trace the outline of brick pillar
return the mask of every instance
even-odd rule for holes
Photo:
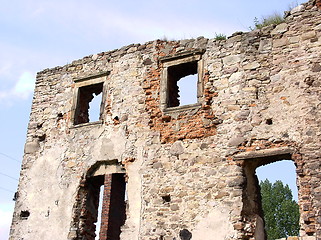
[[[125,183],[124,174],[111,174],[105,175],[104,186],[104,191],[102,207],[101,226],[99,236],[99,240],[120,240],[121,227],[124,223],[126,219],[125,191]]]

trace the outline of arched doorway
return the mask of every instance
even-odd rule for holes
[[[126,188],[125,169],[116,161],[100,161],[93,165],[87,172],[85,178],[81,181],[73,211],[74,211],[74,215],[69,236],[69,239],[79,239],[96,240],[96,225],[98,218],[98,214],[99,204],[102,204],[101,209],[101,219],[99,235],[99,240],[116,239],[114,240],[120,239],[121,228],[124,224],[126,219],[126,207],[125,194]],[[100,192],[103,188],[103,200],[99,201]]]

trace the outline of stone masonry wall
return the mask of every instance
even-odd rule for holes
[[[321,11],[318,1],[310,1],[288,12],[285,23],[246,33],[235,33],[226,40],[220,40],[200,38],[180,41],[155,41],[127,46],[120,49],[89,56],[64,66],[38,72],[27,137],[16,205],[9,239],[92,239],[93,229],[88,236],[83,232],[96,227],[93,223],[84,224],[84,217],[92,216],[95,222],[96,200],[86,200],[92,190],[96,195],[98,187],[103,184],[103,177],[118,173],[124,174],[126,179],[126,220],[121,229],[120,239],[160,240],[189,239],[264,239],[264,218],[260,204],[260,196],[255,170],[259,166],[284,159],[292,160],[296,166],[300,211],[300,240],[321,239],[321,170],[320,160],[321,90]],[[164,107],[162,102],[167,93],[162,87],[166,64],[164,58],[174,61],[197,61],[201,70],[198,103],[187,106]],[[78,104],[77,93],[83,85],[103,83],[102,91],[103,97],[99,121],[78,124],[74,122]]]

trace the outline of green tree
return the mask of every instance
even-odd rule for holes
[[[260,184],[262,200],[262,206],[264,214],[265,223],[265,227],[267,234],[268,240],[272,240],[285,237],[292,236],[298,236],[299,232],[299,206],[293,199],[292,193],[288,185],[283,185],[282,181],[277,181],[273,184],[266,179],[265,181],[261,181]]]

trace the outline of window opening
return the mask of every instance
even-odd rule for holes
[[[86,123],[99,120],[100,118],[100,111],[102,99],[103,85],[103,83],[98,83],[96,84],[89,85],[87,86],[79,87],[78,91],[77,102],[77,103],[74,120],[74,124],[79,124]]]
[[[191,61],[193,62],[188,62],[176,65],[170,66],[168,67],[167,84],[167,107],[175,107],[185,105],[185,101],[189,104],[197,103],[197,94],[198,70],[197,72],[198,66],[198,61]],[[196,83],[194,82],[196,78]]]

